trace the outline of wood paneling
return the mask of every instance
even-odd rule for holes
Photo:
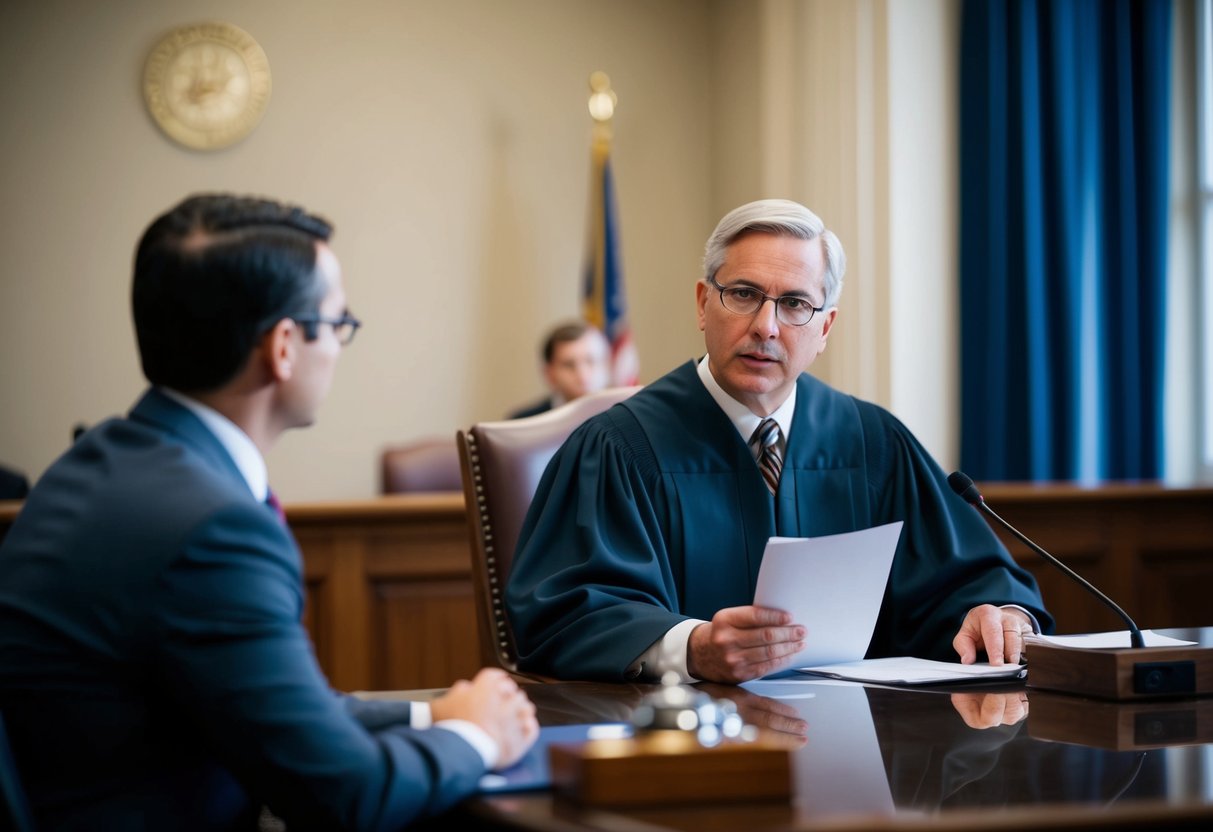
[[[1213,588],[1213,488],[1166,488],[1155,484],[1125,484],[1088,488],[1062,484],[1038,485],[999,484],[982,487],[986,503],[1008,522],[1116,601],[1143,628],[1213,625],[1213,605],[1208,600]],[[997,525],[990,522],[1020,564],[1032,572],[1040,584],[1046,605],[1056,617],[1058,633],[1085,632],[1125,628],[1123,622],[1108,608]]]
[[[303,551],[308,601],[307,621],[319,661],[335,688],[343,690],[403,689],[441,687],[473,674],[478,666],[477,632],[472,591],[468,532],[461,494],[411,494],[387,496],[367,501],[299,504],[286,507],[289,523]]]
[[[404,494],[366,500],[287,505],[287,518],[303,550],[308,603],[305,618],[319,661],[335,688],[343,690],[417,689],[442,687],[473,674],[479,665],[468,534],[463,498],[458,494]],[[983,486],[985,500],[1002,517],[1116,600],[1144,628],[1211,625],[1213,617],[1213,488],[1176,489],[1150,484],[1120,484],[1098,487],[1004,484]],[[1047,606],[1057,618],[1059,633],[1124,629],[1119,619],[1072,581],[1003,530],[995,528],[1018,560],[1039,579]],[[18,513],[21,503],[0,503],[0,537]]]

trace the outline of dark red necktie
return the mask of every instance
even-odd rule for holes
[[[285,525],[287,521],[282,505],[275,493],[270,489],[267,494],[266,502],[276,513],[280,521]]]

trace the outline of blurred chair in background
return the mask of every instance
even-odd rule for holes
[[[420,439],[400,445],[386,448],[381,455],[381,494],[420,492],[460,491],[462,487],[458,449],[454,436],[442,437],[434,436]]]

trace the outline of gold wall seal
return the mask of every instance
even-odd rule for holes
[[[153,48],[144,66],[143,91],[149,113],[161,129],[172,139],[191,149],[212,150],[227,147],[243,139],[254,129],[267,108],[271,91],[271,76],[267,58],[261,47],[248,33],[233,25],[219,21],[180,26],[166,34]]]

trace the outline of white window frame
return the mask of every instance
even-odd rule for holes
[[[1213,479],[1213,0],[1198,0],[1196,12],[1196,63],[1195,96],[1196,156],[1198,183],[1197,259],[1198,269],[1196,293],[1200,311],[1195,333],[1197,381],[1197,448],[1199,452],[1198,480],[1207,481]]]

